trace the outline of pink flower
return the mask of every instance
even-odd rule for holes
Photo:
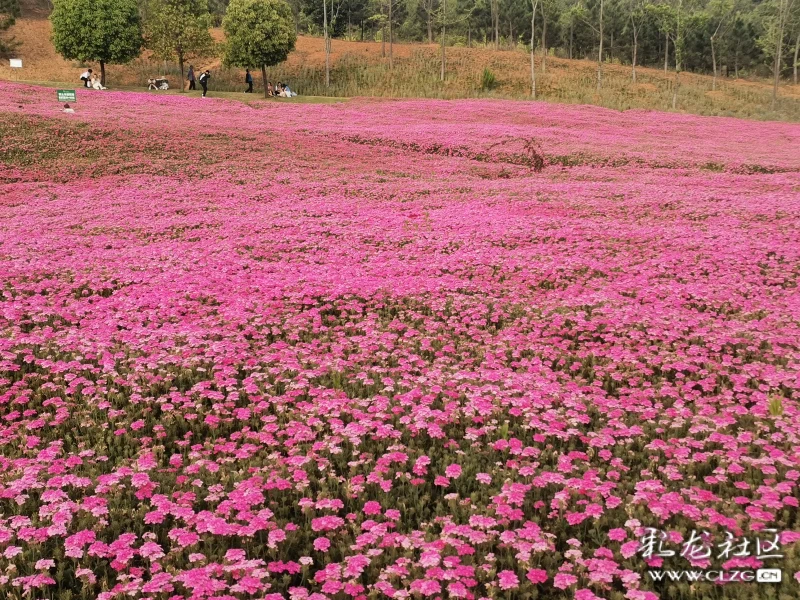
[[[637,553],[640,547],[640,542],[637,540],[633,540],[622,544],[620,551],[622,556],[627,559],[632,557]]]
[[[332,531],[337,529],[344,524],[344,520],[339,517],[331,515],[312,519],[311,527],[313,531],[317,532],[326,531]]]
[[[373,515],[377,515],[381,514],[381,506],[379,502],[373,501],[369,501],[364,504],[363,510],[364,514],[372,516]]]
[[[554,587],[562,590],[567,588],[571,586],[577,582],[577,577],[570,574],[564,573],[558,573],[554,578]]]
[[[445,472],[445,476],[452,479],[460,477],[462,473],[462,467],[458,464],[451,464],[446,467]]]
[[[419,562],[420,566],[428,568],[438,566],[440,563],[441,558],[439,553],[435,551],[427,551],[422,553]]]
[[[533,569],[529,570],[526,576],[529,581],[534,584],[538,584],[546,582],[548,578],[547,571],[542,569]]]
[[[276,529],[270,531],[268,535],[268,546],[271,548],[275,548],[277,544],[281,542],[286,540],[286,534],[284,530],[280,529]]]
[[[147,542],[138,550],[141,556],[152,560],[156,560],[165,556],[162,547],[158,544],[154,542]]]
[[[608,535],[609,539],[613,541],[621,541],[627,538],[627,531],[623,528],[616,528],[609,530]]]
[[[430,579],[418,579],[411,582],[410,586],[410,590],[421,594],[424,596],[432,596],[441,593],[441,586],[438,581]]]
[[[329,539],[325,537],[316,537],[313,543],[314,549],[319,552],[327,552],[332,544]]]
[[[499,586],[501,590],[505,590],[516,589],[519,585],[519,580],[516,574],[512,571],[508,570],[505,570],[498,573],[497,575],[499,582]]]
[[[476,480],[480,483],[486,485],[491,484],[492,480],[492,476],[486,473],[478,473],[476,476]]]

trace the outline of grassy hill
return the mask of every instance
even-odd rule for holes
[[[304,95],[348,97],[355,96],[454,98],[471,97],[529,98],[529,55],[523,50],[496,50],[484,48],[447,47],[447,80],[440,82],[440,50],[438,46],[423,44],[394,44],[394,67],[382,55],[381,43],[333,40],[333,68],[330,88],[324,87],[324,46],[321,38],[300,36],[296,50],[285,63],[269,70],[270,79],[291,82],[293,89]],[[637,68],[637,84],[632,83],[630,67],[614,64],[604,65],[604,87],[599,93],[596,88],[596,63],[547,57],[545,71],[538,56],[538,99],[557,102],[592,104],[620,110],[636,108],[670,110],[675,75],[659,69]],[[795,121],[800,121],[800,86],[782,86],[779,105],[772,110],[770,82],[720,79],[714,92],[710,76],[682,73],[677,105],[678,110],[698,114]],[[24,69],[10,70],[7,60],[0,63],[0,78],[22,81],[55,82],[76,82],[83,65],[66,61],[56,54],[50,40],[50,25],[45,13],[28,11],[9,32],[20,44],[17,56],[23,59]],[[149,76],[166,75],[178,86],[177,66],[152,61],[145,55],[127,66],[110,65],[107,70],[110,86],[143,87]],[[243,71],[221,67],[219,59],[197,62],[196,67],[210,68],[214,73],[212,90],[234,91],[243,89]],[[493,90],[481,89],[481,75],[487,67],[498,82]],[[215,31],[215,36],[221,40],[221,31]]]

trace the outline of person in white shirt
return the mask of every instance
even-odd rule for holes
[[[92,77],[92,73],[93,73],[92,69],[89,69],[80,75],[80,80],[84,82],[84,87],[88,88],[91,87],[90,81]]]

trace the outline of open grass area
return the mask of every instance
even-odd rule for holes
[[[59,89],[72,89],[80,92],[81,96],[85,94],[103,93],[110,90],[143,93],[156,96],[168,96],[175,95],[193,98],[201,98],[201,90],[189,90],[171,89],[163,91],[144,90],[140,87],[128,86],[114,86],[106,90],[95,90],[85,89],[76,85],[74,81],[30,81],[17,79],[16,82],[25,84],[51,88],[54,90]],[[208,96],[240,101],[246,103],[264,101],[268,102],[310,104],[326,104],[344,102],[349,98],[330,96],[298,96],[290,98],[274,97],[264,98],[262,93],[247,93],[230,91],[210,90]]]

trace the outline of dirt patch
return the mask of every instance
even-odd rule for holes
[[[645,94],[654,93],[658,91],[658,87],[653,84],[649,83],[637,83],[632,86],[632,91],[639,94]]]

